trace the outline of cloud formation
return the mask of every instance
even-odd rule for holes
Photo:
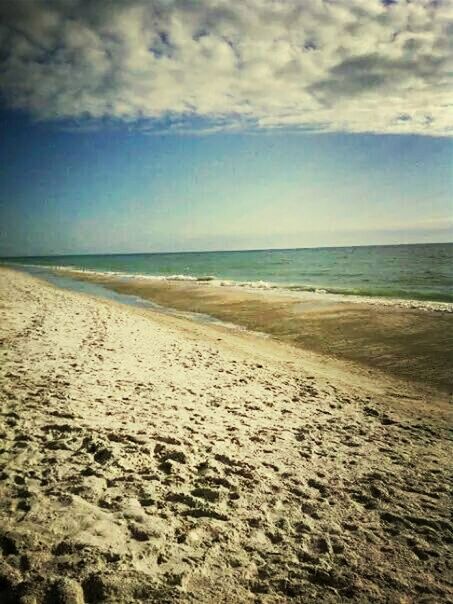
[[[452,136],[452,85],[453,2],[447,0],[197,0],[17,0],[0,3],[0,94],[9,107],[24,109],[39,119],[99,120],[104,118],[131,122],[151,131],[166,129],[181,131],[251,128],[390,133],[414,133],[437,136]]]

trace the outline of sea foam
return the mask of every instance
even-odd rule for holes
[[[453,313],[453,303],[437,301],[408,299],[382,296],[374,296],[347,291],[343,293],[337,289],[319,288],[309,285],[287,283],[287,284],[274,283],[262,280],[250,281],[239,281],[219,278],[213,275],[205,275],[199,276],[188,274],[155,275],[139,273],[130,273],[119,271],[96,270],[69,265],[51,265],[24,263],[2,262],[6,265],[27,268],[34,268],[54,272],[65,273],[69,276],[90,275],[111,279],[173,282],[189,282],[195,285],[215,287],[224,287],[241,288],[252,291],[259,290],[265,292],[283,294],[302,301],[317,300],[321,299],[333,302],[344,302],[358,304],[366,304],[378,306],[396,307],[435,312]]]

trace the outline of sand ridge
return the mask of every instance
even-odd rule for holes
[[[267,358],[258,347],[226,346],[224,337],[189,337],[177,323],[79,294],[59,290],[21,273],[3,269],[0,273],[1,366],[0,539],[0,600],[25,604],[99,602],[383,602],[437,602],[453,600],[450,554],[453,530],[448,514],[449,493],[448,460],[452,453],[446,425],[439,414],[429,419],[416,403],[390,411],[385,400],[303,369],[303,353],[299,365]]]

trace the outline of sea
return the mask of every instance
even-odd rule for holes
[[[359,297],[453,303],[453,243],[365,246],[233,251],[73,255],[2,258],[0,263],[19,266],[26,270],[57,273],[67,270],[84,271],[124,278],[140,278],[188,281],[202,281],[221,286],[227,285],[263,289],[275,289]]]

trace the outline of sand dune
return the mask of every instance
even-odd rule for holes
[[[25,604],[103,602],[198,602],[207,603],[354,602],[436,603],[453,601],[450,554],[453,530],[448,514],[449,493],[448,462],[453,452],[448,437],[448,409],[443,399],[431,399],[402,382],[349,372],[329,361],[273,341],[164,316],[57,289],[24,274],[4,269],[0,270],[0,394],[1,398],[0,503],[0,601]]]

